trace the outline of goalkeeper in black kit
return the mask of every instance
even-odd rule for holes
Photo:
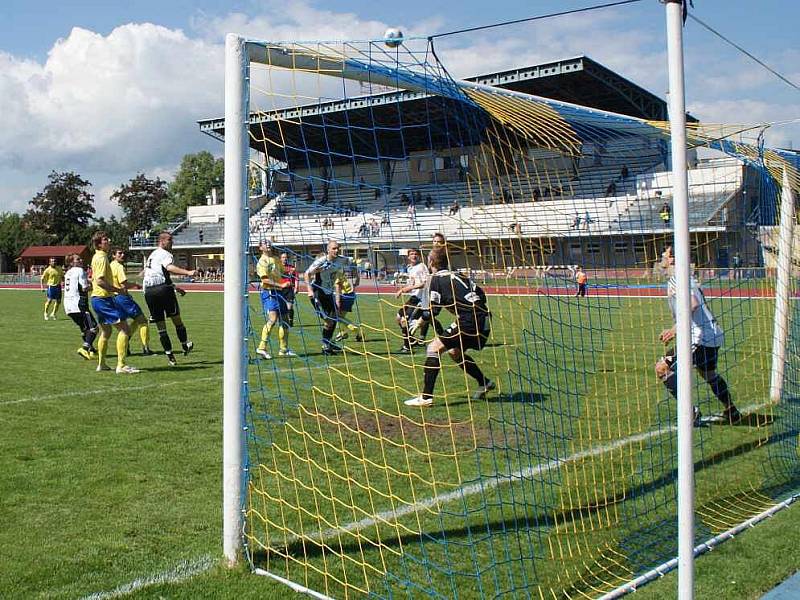
[[[433,390],[441,368],[440,355],[446,351],[457,364],[480,385],[471,398],[478,400],[485,397],[487,393],[496,387],[495,383],[487,378],[472,358],[465,352],[470,349],[479,350],[485,346],[490,333],[491,315],[487,307],[486,296],[482,289],[464,275],[450,271],[448,255],[446,249],[437,247],[429,254],[429,266],[431,273],[429,283],[431,309],[441,307],[455,315],[455,321],[435,338],[427,347],[427,354],[424,366],[424,383],[422,395],[404,401],[407,406],[425,407],[433,404]]]

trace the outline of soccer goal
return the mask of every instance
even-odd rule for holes
[[[622,594],[673,565],[677,552],[677,417],[673,383],[678,368],[670,354],[673,197],[669,125],[662,121],[533,95],[525,81],[548,75],[535,69],[468,80],[453,78],[429,39],[296,43],[272,43],[227,37],[225,147],[225,554],[232,562],[244,555],[254,570],[318,597],[510,597],[591,598]],[[793,258],[793,196],[800,187],[797,156],[757,144],[758,130],[690,122],[687,132],[689,225],[695,313],[693,375],[696,546],[706,549],[790,501],[798,488],[798,343]],[[435,247],[447,255],[449,286],[477,286],[485,295],[491,333],[477,344],[464,319],[412,293],[417,256],[424,261]],[[251,160],[265,172],[258,198],[249,193]],[[303,274],[310,268],[309,281],[320,293],[308,298]],[[429,406],[409,406],[407,399],[430,396]],[[450,337],[444,351],[433,341]]]

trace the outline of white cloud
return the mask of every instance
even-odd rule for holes
[[[306,2],[282,3],[272,0],[253,4],[258,14],[199,15],[190,20],[190,34],[150,23],[124,24],[105,35],[75,27],[66,38],[57,40],[43,62],[20,58],[0,52],[0,113],[11,126],[0,129],[0,177],[5,183],[1,210],[24,210],[32,194],[43,186],[50,170],[74,170],[94,183],[99,215],[117,210],[107,199],[113,188],[141,172],[171,180],[183,154],[208,148],[220,155],[223,147],[199,133],[196,120],[223,115],[223,34],[232,31],[267,40],[306,39],[379,39],[389,24],[352,13],[317,8]],[[621,27],[617,15],[601,12],[436,40],[436,47],[450,73],[460,77],[586,54],[663,98],[666,88],[666,61],[660,22],[649,29]],[[690,110],[703,120],[773,120],[798,116],[800,108],[793,98],[782,102],[759,93],[772,76],[740,60],[708,52],[699,63],[696,53],[689,55]],[[450,18],[434,17],[413,24],[392,23],[411,35],[440,31],[453,25]],[[797,81],[799,52],[790,48],[771,58],[776,66],[791,65],[788,75]],[[786,144],[798,128],[787,127],[774,137],[775,143]],[[333,88],[296,89],[297,94],[315,98]]]

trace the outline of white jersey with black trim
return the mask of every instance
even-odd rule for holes
[[[419,298],[419,306],[422,308],[429,308],[430,303],[429,296],[429,283],[428,283],[430,272],[425,264],[421,262],[407,268],[407,273],[410,285],[418,285],[422,283],[424,287],[411,290],[408,295]]]
[[[693,276],[690,280],[690,286],[692,302],[698,306],[692,313],[691,331],[692,341],[693,346],[720,347],[724,342],[724,333],[707,304],[703,293],[696,280]],[[675,276],[669,278],[667,294],[669,305],[674,319],[676,315],[676,301],[675,297],[677,286]]]
[[[349,265],[349,259],[338,255],[334,260],[327,259],[327,255],[322,255],[313,261],[306,271],[312,278],[312,284],[321,291],[327,294],[332,294],[334,289],[334,283],[338,277],[344,274]]]
[[[81,267],[71,267],[64,276],[64,299],[63,306],[66,314],[81,313],[80,303],[82,298],[86,301],[87,296],[87,292],[90,286],[85,270]]]
[[[145,262],[145,266],[142,285],[145,291],[149,287],[161,285],[166,283],[171,284],[171,279],[166,267],[174,263],[174,259],[172,254],[163,248],[158,248],[150,254]]]

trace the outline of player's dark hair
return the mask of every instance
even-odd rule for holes
[[[437,247],[432,250],[429,255],[429,262],[431,266],[437,270],[441,270],[449,268],[449,257],[446,249]]]
[[[107,233],[103,231],[97,231],[92,237],[92,242],[95,249],[98,249],[102,243],[103,239],[108,237]]]

